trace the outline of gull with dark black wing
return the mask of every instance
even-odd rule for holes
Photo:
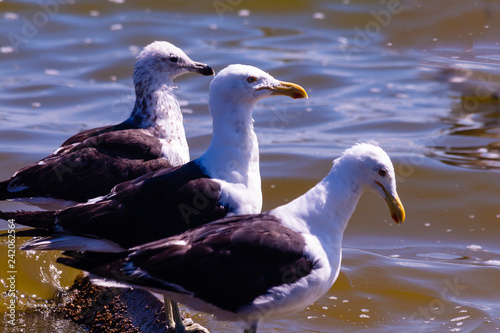
[[[138,245],[181,233],[187,230],[224,217],[228,214],[250,214],[261,213],[262,199],[258,144],[252,117],[254,105],[263,98],[280,95],[296,98],[306,98],[307,94],[303,88],[295,84],[276,80],[270,75],[255,67],[243,65],[231,65],[220,72],[210,84],[209,105],[213,120],[213,134],[209,148],[201,157],[182,166],[149,173],[136,179],[119,184],[108,194],[91,200],[87,203],[57,211],[29,212],[0,212],[0,219],[15,218],[16,223],[36,228],[17,232],[18,236],[36,236],[55,235],[49,238],[36,239],[24,245],[25,249],[35,249],[55,250],[120,252]]]
[[[344,152],[342,156],[335,160],[329,174],[307,193],[287,204],[262,214],[231,216],[187,231],[179,235],[142,245],[120,253],[99,252],[99,248],[85,252],[66,252],[67,257],[59,258],[57,262],[90,272],[99,282],[106,284],[110,280],[128,286],[141,287],[187,305],[196,310],[214,314],[220,320],[242,322],[245,332],[255,333],[260,322],[268,318],[300,311],[314,302],[329,290],[339,275],[341,260],[341,246],[344,231],[363,191],[374,191],[386,201],[392,217],[397,224],[405,220],[405,212],[397,193],[394,169],[389,157],[381,148],[368,144],[359,144]],[[44,249],[44,244],[34,245],[29,249]]]
[[[214,75],[214,71],[207,65],[191,60],[182,50],[167,42],[157,41],[145,47],[136,58],[134,76],[136,102],[130,117],[121,124],[89,129],[70,137],[55,152],[36,163],[25,167],[15,173],[11,178],[0,183],[0,200],[16,200],[54,208],[66,207],[108,193],[115,184],[136,178],[150,172],[184,164],[189,161],[189,151],[183,124],[183,117],[179,104],[174,95],[175,86],[173,80],[179,76],[190,72],[206,75]]]

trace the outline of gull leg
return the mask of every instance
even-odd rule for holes
[[[172,312],[175,323],[176,333],[183,333],[185,332],[185,328],[184,323],[180,314],[180,311],[177,303],[172,301],[168,301],[171,303]]]
[[[164,304],[166,316],[167,328],[168,328],[167,332],[175,332],[176,326],[173,314],[172,304],[169,299],[164,296]]]
[[[176,324],[176,333],[211,333],[207,329],[198,324],[193,322],[190,318],[183,320],[180,314],[179,308],[177,303],[173,301],[170,301],[174,320]]]
[[[186,319],[183,322],[178,305],[176,302],[170,300],[164,296],[165,308],[167,318],[167,322],[169,330],[168,332],[183,333],[210,333],[207,329],[198,324],[194,323],[190,318]]]

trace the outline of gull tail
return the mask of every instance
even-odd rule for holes
[[[4,200],[26,198],[39,196],[40,195],[29,186],[25,184],[23,180],[19,176],[15,176],[11,178],[0,182],[0,200]]]
[[[101,278],[107,279],[111,279],[120,283],[127,283],[128,275],[121,273],[123,263],[130,251],[125,251],[117,253],[107,253],[86,251],[85,252],[66,251],[62,253],[65,257],[61,257],[57,258],[56,262],[63,264],[67,266],[86,271]]]
[[[8,191],[8,187],[10,180],[0,181],[0,200],[4,200],[11,199],[12,197],[12,193]]]
[[[59,234],[56,233],[47,237],[33,239],[23,244],[20,250],[48,250],[71,251],[67,253],[77,253],[77,251],[93,251],[101,253],[104,259],[110,258],[109,257],[108,253],[120,253],[126,250],[114,242],[101,239],[67,234],[63,233]],[[41,233],[36,235],[37,236],[41,236]],[[32,229],[36,231],[40,229]]]
[[[7,220],[14,220],[14,223],[26,226],[43,229],[44,230],[52,230],[55,224],[55,219],[57,211],[28,211],[6,212],[0,211],[0,219]],[[40,235],[45,235],[44,233]]]

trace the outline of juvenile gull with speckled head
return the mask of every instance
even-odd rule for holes
[[[174,95],[175,86],[173,80],[183,74],[193,72],[205,75],[214,75],[214,71],[208,66],[192,60],[180,49],[168,42],[158,41],[147,45],[136,59],[133,79],[135,87],[136,101],[130,117],[120,124],[90,129],[79,133],[66,140],[55,152],[36,163],[23,168],[15,173],[11,178],[0,183],[0,200],[16,200],[54,208],[59,208],[75,204],[108,193],[116,184],[139,177],[149,172],[184,164],[189,161],[189,152],[184,130],[182,113],[179,104]]]

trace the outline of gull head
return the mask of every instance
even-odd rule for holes
[[[396,179],[393,165],[387,153],[381,147],[366,143],[360,143],[345,151],[341,157],[336,160],[345,165],[347,169],[352,172],[358,185],[364,190],[372,191],[380,195],[384,199],[388,206],[393,220],[397,223],[402,223],[405,219],[405,211],[397,193],[396,186]]]
[[[139,54],[136,59],[135,65],[134,80],[136,84],[145,80],[155,78],[160,82],[166,81],[171,84],[174,79],[179,76],[191,72],[198,73],[202,75],[214,75],[213,69],[205,64],[191,60],[181,49],[168,42],[162,41],[155,41],[144,48]]]
[[[267,97],[279,95],[288,96],[295,99],[300,98],[307,98],[307,93],[303,88],[296,84],[277,80],[267,73],[255,67],[246,65],[233,64],[220,71],[210,84],[210,96],[221,102],[234,105],[243,104],[252,106],[258,101]]]

